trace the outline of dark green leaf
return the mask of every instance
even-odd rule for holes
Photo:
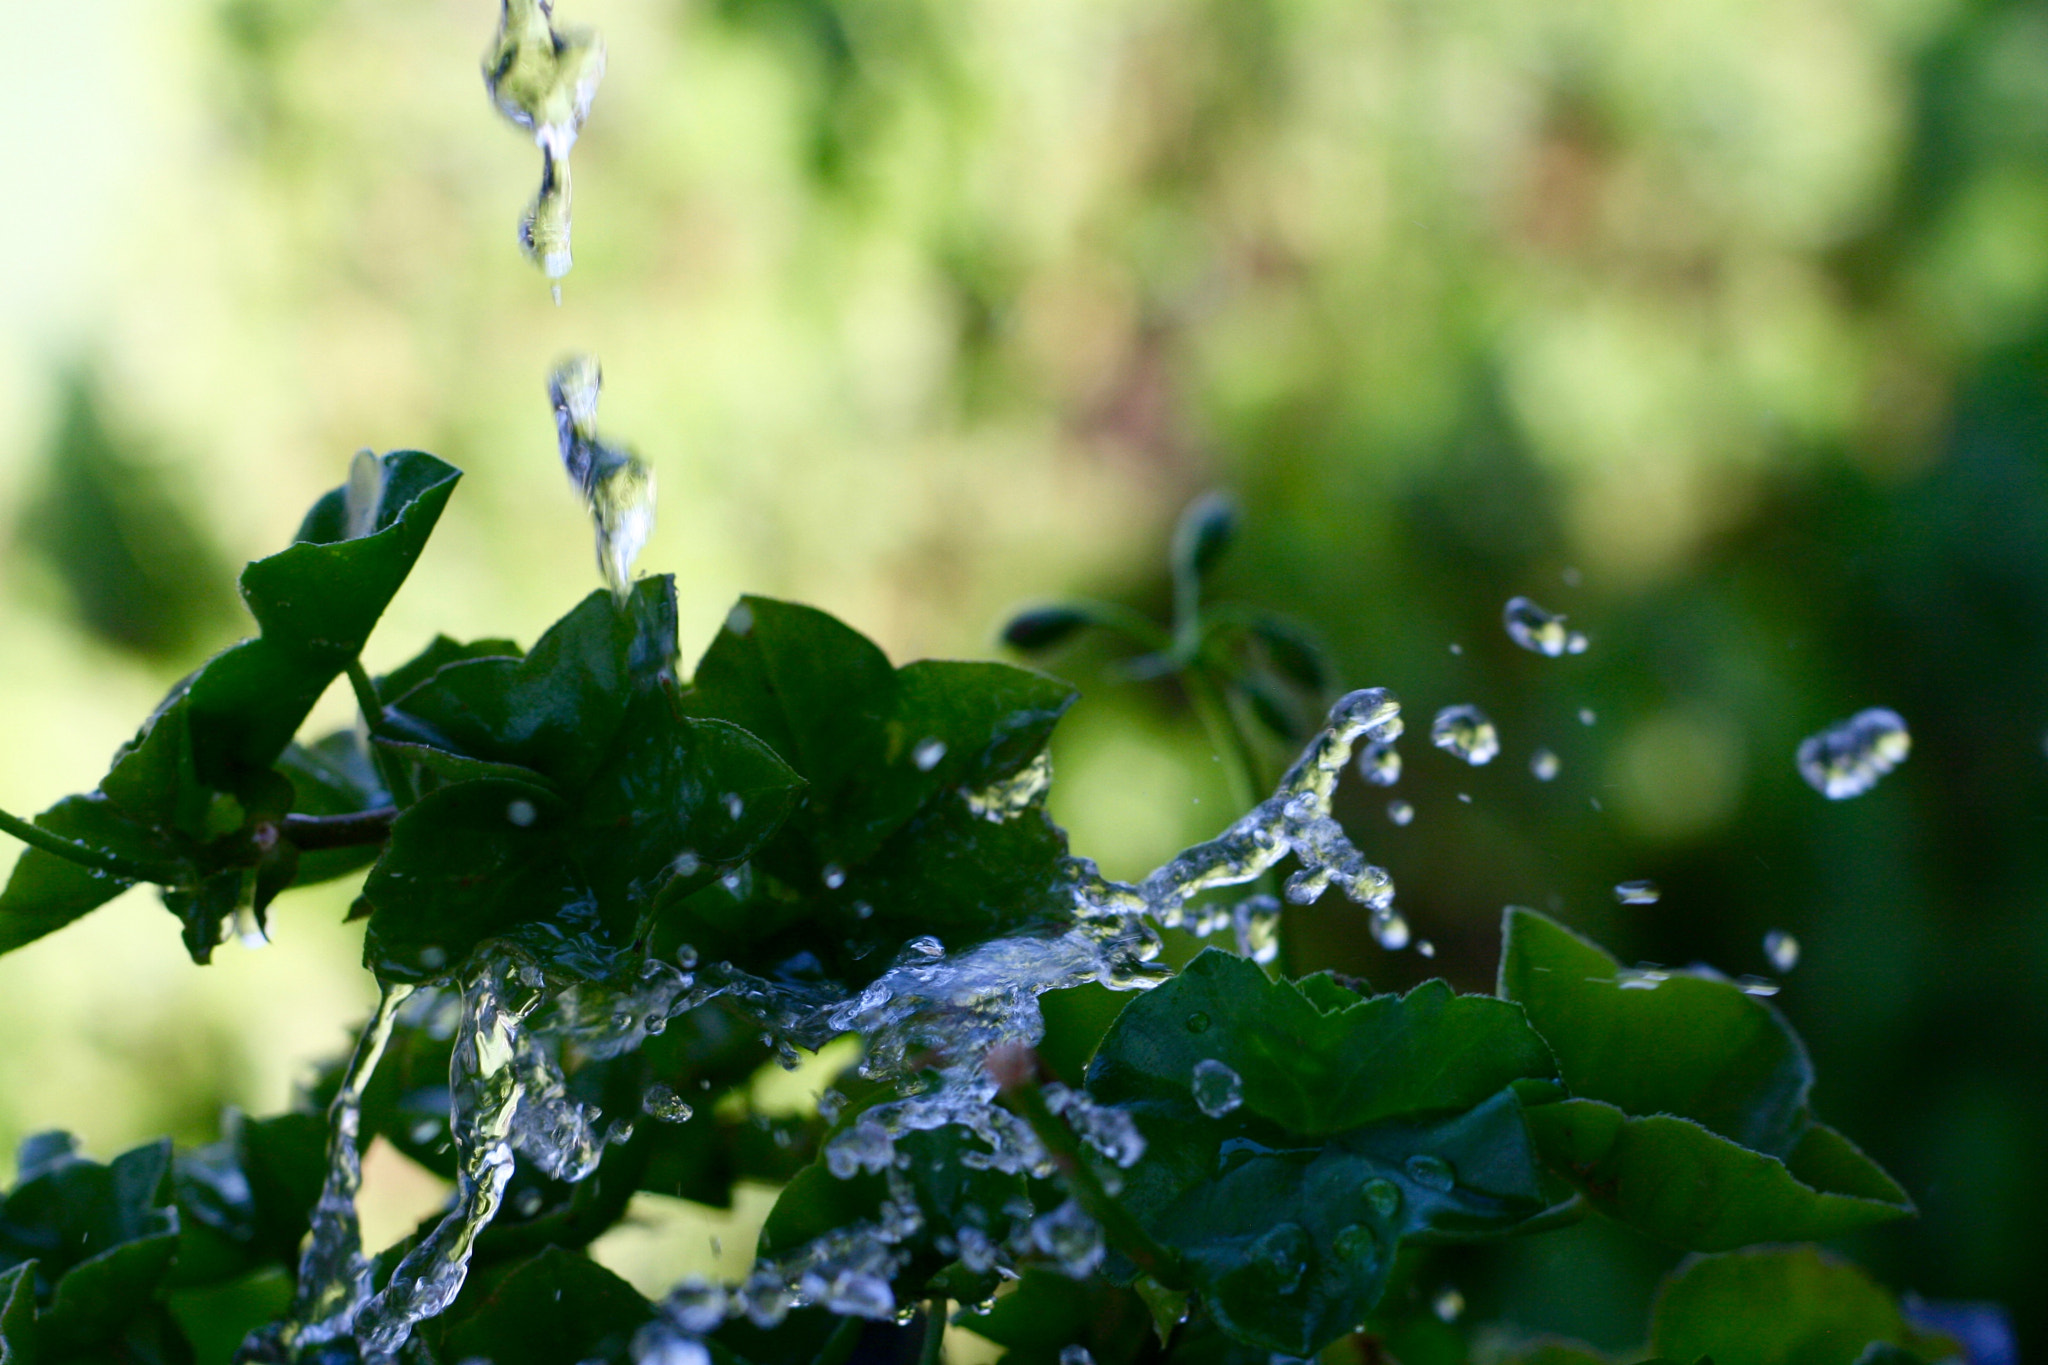
[[[1072,1345],[1085,1346],[1097,1362],[1130,1361],[1139,1355],[1153,1331],[1152,1315],[1138,1293],[1095,1278],[1079,1282],[1054,1271],[1027,1269],[1013,1291],[1002,1296],[988,1312],[979,1314],[964,1310],[953,1317],[955,1324],[1005,1349],[1004,1361],[1011,1365],[1060,1365],[1063,1350]]]
[[[35,1331],[36,1309],[35,1284],[37,1262],[30,1260],[0,1271],[0,1365],[35,1365]]]
[[[1276,673],[1310,694],[1320,694],[1329,686],[1334,673],[1322,649],[1310,634],[1292,622],[1279,618],[1261,615],[1250,619],[1249,629],[1264,647],[1268,659]]]
[[[524,652],[513,641],[493,638],[464,643],[438,634],[420,653],[387,674],[379,675],[374,681],[378,696],[385,705],[399,704],[409,692],[425,682],[446,665],[472,659],[492,657],[519,659]]]
[[[1172,547],[1172,569],[1178,578],[1197,580],[1207,575],[1221,559],[1233,540],[1238,526],[1239,512],[1233,498],[1218,492],[1210,492],[1196,499],[1183,513],[1176,527]]]
[[[294,795],[291,807],[294,813],[319,816],[354,814],[388,805],[392,801],[360,736],[354,729],[333,732],[309,746],[295,743],[287,747],[276,765],[292,784]],[[379,851],[375,844],[353,847],[301,850],[291,884],[310,885],[344,876],[374,861]]]
[[[1053,648],[1084,628],[1095,623],[1094,616],[1083,608],[1064,606],[1050,606],[1027,610],[1016,614],[1003,628],[1000,638],[1004,644],[1028,654]]]
[[[1857,1268],[1810,1247],[1768,1249],[1697,1258],[1680,1267],[1661,1289],[1653,1311],[1651,1346],[1657,1353],[1686,1361],[1709,1355],[1716,1365],[1854,1365],[1874,1341],[1914,1349],[1907,1359],[1932,1360],[1946,1354],[1944,1339],[1921,1337],[1907,1324],[1892,1295]]]
[[[32,846],[21,854],[0,897],[0,953],[10,952],[68,924],[116,896],[135,883]],[[35,818],[35,823],[51,832],[146,866],[177,868],[177,853],[148,828],[126,817],[102,796],[96,793],[66,798]]]
[[[1155,1237],[1181,1253],[1210,1313],[1238,1340],[1271,1350],[1306,1356],[1361,1323],[1379,1298],[1400,1240],[1505,1232],[1544,1209],[1543,1192],[1511,1082],[1552,1073],[1550,1055],[1517,1010],[1490,997],[1456,996],[1441,982],[1428,982],[1405,995],[1366,998],[1318,989],[1318,1001],[1236,957],[1209,950],[1120,1014],[1089,1069],[1088,1090],[1100,1102],[1127,1109],[1147,1138],[1146,1158],[1127,1173],[1122,1199]],[[1213,1115],[1198,1107],[1193,1090],[1198,1064],[1226,1066],[1241,1082],[1241,1104]]]
[[[1654,978],[1631,978],[1607,953],[1535,912],[1513,908],[1506,917],[1501,993],[1523,1004],[1531,1021],[1556,1052],[1562,1077],[1575,1099],[1530,1110],[1530,1123],[1548,1162],[1571,1178],[1598,1207],[1650,1235],[1694,1250],[1721,1250],[1762,1241],[1828,1237],[1911,1213],[1911,1201],[1886,1174],[1845,1139],[1813,1118],[1806,1102],[1812,1074],[1802,1046],[1777,1011],[1729,981],[1704,973],[1677,972]]]
[[[653,1316],[648,1302],[623,1280],[581,1254],[550,1247],[493,1278],[481,1291],[464,1294],[441,1335],[441,1358],[448,1360],[486,1359],[497,1365],[559,1365],[596,1359],[625,1363],[633,1334]]]

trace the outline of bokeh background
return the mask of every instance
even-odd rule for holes
[[[469,475],[371,650],[372,667],[404,658],[438,627],[528,640],[596,583],[587,527],[556,462],[543,381],[563,352],[595,352],[608,375],[601,424],[656,465],[661,520],[641,567],[677,573],[690,658],[741,590],[799,597],[839,613],[901,657],[987,654],[1009,608],[1074,592],[1162,609],[1171,520],[1202,489],[1232,489],[1247,516],[1218,593],[1299,619],[1328,643],[1349,685],[1391,685],[1409,704],[1405,829],[1366,788],[1342,812],[1437,958],[1382,954],[1352,911],[1319,907],[1298,928],[1320,960],[1395,988],[1433,971],[1484,988],[1505,903],[1546,907],[1632,959],[1764,973],[1764,932],[1791,931],[1806,949],[1778,999],[1816,1054],[1819,1110],[1903,1179],[1924,1216],[1848,1247],[1901,1290],[2008,1304],[2031,1356],[2048,1345],[2048,432],[2048,9],[1995,0],[562,0],[559,20],[604,31],[611,68],[576,153],[576,262],[558,308],[513,243],[539,157],[487,104],[477,68],[496,16],[490,0],[98,0],[8,7],[9,244],[0,278],[0,806],[28,813],[89,784],[167,684],[242,632],[233,567],[278,547],[357,447],[432,449]],[[0,1144],[63,1125],[103,1156],[157,1132],[205,1140],[223,1104],[277,1110],[312,1060],[338,1050],[369,998],[343,886],[286,899],[270,946],[190,967],[170,917],[138,895],[0,963]],[[1086,689],[1057,746],[1056,812],[1112,873],[1137,874],[1233,814],[1214,757],[1173,686],[1120,677],[1113,651],[1085,645],[1048,663]],[[1448,1264],[1474,1312],[1625,1345],[1669,1255],[1597,1226]],[[1908,718],[1913,756],[1865,797],[1826,802],[1793,769],[1799,737],[1872,704]],[[1499,621],[1513,593],[1569,613],[1592,648],[1556,661],[1517,651]],[[1486,707],[1505,750],[1479,770],[1432,751],[1418,731],[1449,702]],[[646,1277],[674,1268],[659,1219],[695,1215],[652,1209],[605,1253]],[[372,1164],[388,1238],[436,1192],[393,1160]],[[727,1266],[746,1253],[748,1204],[711,1228]],[[1611,885],[1654,878],[1658,904],[1618,906]],[[1549,784],[1528,770],[1538,745],[1563,760]]]

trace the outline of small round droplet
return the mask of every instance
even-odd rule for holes
[[[1446,1287],[1432,1300],[1432,1309],[1435,1315],[1442,1323],[1454,1323],[1465,1311],[1466,1303],[1463,1294],[1454,1287]]]
[[[1411,823],[1415,815],[1415,809],[1412,804],[1404,800],[1397,799],[1389,802],[1387,809],[1387,815],[1391,822],[1398,826],[1406,826]]]
[[[1797,967],[1802,949],[1797,939],[1788,932],[1773,929],[1767,933],[1763,941],[1764,952],[1774,969],[1781,973],[1787,973]]]
[[[1887,708],[1870,708],[1801,742],[1795,757],[1802,778],[1831,800],[1847,799],[1863,794],[1907,757],[1912,743],[1903,718]]]
[[[1588,638],[1582,633],[1577,631],[1571,631],[1567,638],[1566,645],[1566,653],[1572,655],[1579,655],[1585,653],[1589,646]]]
[[[1415,945],[1416,950],[1423,958],[1433,959],[1436,954],[1435,946],[1431,940],[1423,939],[1417,941]]]
[[[1473,766],[1485,765],[1500,752],[1497,732],[1491,720],[1474,705],[1452,705],[1439,711],[1431,726],[1431,740],[1435,746]]]
[[[1333,1240],[1333,1248],[1339,1258],[1350,1263],[1369,1263],[1377,1259],[1380,1246],[1379,1239],[1372,1229],[1360,1224],[1351,1224],[1340,1228]]]
[[[1527,597],[1515,596],[1508,601],[1503,612],[1504,625],[1510,638],[1523,649],[1550,657],[1558,657],[1566,652],[1574,633],[1567,629],[1564,616],[1548,612]]]
[[[433,1142],[446,1131],[446,1121],[437,1119],[423,1119],[414,1123],[408,1133],[409,1140],[416,1146],[425,1146]]]
[[[1408,946],[1411,935],[1410,926],[1400,914],[1390,909],[1375,917],[1372,928],[1375,939],[1381,947],[1389,951],[1400,951]]]
[[[1448,646],[1449,652],[1455,656],[1460,656],[1464,653],[1462,644],[1454,642]]]
[[[1661,890],[1655,882],[1647,880],[1632,880],[1619,883],[1614,887],[1614,894],[1618,902],[1625,905],[1645,905],[1657,903],[1661,896]]]
[[[1360,746],[1356,760],[1357,771],[1366,781],[1376,786],[1389,787],[1398,783],[1402,770],[1402,758],[1392,743],[1370,742]]]
[[[606,1131],[604,1141],[610,1145],[622,1145],[631,1141],[635,1130],[633,1122],[629,1119],[621,1117],[612,1121]]]
[[[854,902],[853,908],[856,918],[863,920],[873,917],[874,909],[872,904],[863,900]]]
[[[671,1087],[659,1083],[649,1086],[642,1098],[642,1111],[662,1122],[679,1123],[689,1120],[693,1114],[693,1107],[682,1099]]]
[[[508,803],[506,814],[508,821],[516,827],[524,828],[531,827],[537,819],[538,813],[534,803],[524,799],[515,799]]]
[[[751,609],[744,601],[737,604],[730,610],[726,619],[726,629],[735,636],[744,637],[751,633],[754,623],[754,617]]]
[[[516,1215],[522,1218],[531,1218],[539,1212],[545,1200],[542,1191],[536,1188],[528,1188],[519,1192],[512,1200],[513,1209]]]
[[[1211,1026],[1210,1016],[1204,1012],[1196,1011],[1189,1014],[1185,1021],[1185,1026],[1190,1033],[1197,1034],[1205,1033]]]
[[[925,739],[915,746],[912,756],[915,766],[921,771],[930,772],[943,759],[947,751],[947,746],[943,740],[934,737]]]
[[[1560,760],[1554,752],[1546,748],[1539,748],[1531,755],[1530,768],[1533,776],[1539,781],[1548,782],[1554,779],[1560,771]]]
[[[843,886],[846,880],[846,872],[840,865],[827,863],[824,867],[821,875],[823,883],[827,888],[835,890]]]
[[[692,970],[699,964],[699,951],[692,945],[687,943],[678,946],[674,955],[679,966],[686,970]]]
[[[1071,1344],[1062,1348],[1059,1354],[1060,1365],[1095,1365],[1094,1358],[1088,1348],[1079,1344]]]
[[[1366,1181],[1362,1189],[1364,1199],[1374,1215],[1381,1219],[1393,1219],[1400,1211],[1404,1200],[1398,1183],[1384,1177],[1375,1177]]]
[[[1454,1170],[1449,1162],[1438,1156],[1422,1153],[1409,1157],[1405,1163],[1405,1171],[1415,1183],[1438,1193],[1447,1193],[1455,1188],[1456,1179]]]
[[[1192,1073],[1192,1090],[1196,1105],[1205,1116],[1220,1118],[1239,1108],[1242,1103],[1242,1077],[1226,1064],[1214,1058],[1206,1058],[1195,1063]]]
[[[730,818],[734,820],[740,819],[745,809],[744,799],[737,793],[729,792],[724,794],[722,800]]]
[[[1578,719],[1583,726],[1593,726],[1597,720],[1597,713],[1591,708],[1581,707],[1578,712]]]
[[[675,875],[686,878],[695,875],[702,867],[702,859],[693,851],[685,850],[674,859],[671,865]]]

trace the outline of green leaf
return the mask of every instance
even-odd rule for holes
[[[443,635],[437,635],[420,653],[387,674],[379,675],[374,681],[379,698],[387,705],[400,703],[409,692],[428,680],[444,666],[466,660],[491,657],[520,658],[524,652],[513,641],[493,638],[464,643]]]
[[[1695,971],[1632,977],[1601,949],[1533,911],[1511,908],[1506,918],[1500,994],[1520,1003],[1554,1052],[1572,1100],[1530,1109],[1530,1125],[1548,1162],[1571,1179],[1599,1208],[1654,1237],[1693,1250],[1723,1250],[1762,1241],[1828,1237],[1911,1213],[1912,1203],[1894,1181],[1845,1139],[1813,1118],[1807,1100],[1813,1075],[1802,1045],[1777,1010],[1723,978]]]
[[[35,1292],[36,1261],[30,1260],[0,1271],[0,1365],[36,1365],[35,1338],[36,1303]]]
[[[464,1294],[440,1334],[440,1359],[452,1360],[486,1359],[497,1365],[556,1365],[593,1360],[628,1362],[632,1335],[654,1316],[650,1305],[631,1285],[581,1254],[551,1246],[494,1278],[478,1292]]]
[[[276,767],[293,784],[293,813],[319,816],[355,814],[391,804],[391,798],[359,733],[352,729],[333,732],[310,745],[293,742],[280,757]],[[300,851],[292,882],[296,885],[311,885],[341,877],[372,863],[378,854],[377,845]]]
[[[1096,1361],[1128,1361],[1140,1357],[1154,1328],[1151,1312],[1137,1292],[1107,1283],[1099,1277],[1080,1282],[1051,1270],[1027,1269],[1013,1291],[1002,1296],[986,1314],[963,1311],[954,1315],[953,1323],[1005,1349],[1003,1360],[1010,1365],[1058,1365],[1067,1346],[1086,1346]]]
[[[1318,986],[1315,999],[1289,982],[1269,982],[1255,965],[1213,949],[1127,1008],[1112,1026],[1088,1072],[1088,1090],[1099,1102],[1128,1110],[1148,1141],[1145,1159],[1127,1173],[1122,1199],[1154,1237],[1180,1253],[1212,1316],[1237,1340],[1269,1350],[1307,1356],[1362,1322],[1382,1293],[1400,1241],[1502,1233],[1543,1210],[1545,1201],[1512,1082],[1552,1074],[1550,1055],[1518,1010],[1491,997],[1457,996],[1442,981],[1425,983],[1404,996],[1360,997]],[[1240,1080],[1241,1103],[1226,1112],[1204,1112],[1194,1095],[1196,1067],[1225,1066]]]
[[[634,614],[616,604],[607,590],[597,590],[549,629],[523,659],[486,655],[444,665],[387,711],[395,737],[417,740],[459,755],[536,770],[569,791],[585,784],[609,750],[631,694],[630,660],[636,631]],[[635,586],[635,595],[661,591],[661,580],[648,579]]]
[[[0,953],[9,952],[69,924],[136,883],[32,846],[21,854],[0,897]],[[177,852],[153,831],[121,814],[106,798],[96,793],[66,798],[35,818],[35,824],[54,833],[149,867],[178,866]]]
[[[1211,492],[1198,498],[1186,508],[1176,526],[1171,553],[1173,571],[1177,579],[1198,580],[1211,572],[1230,546],[1238,528],[1239,512],[1233,498],[1218,492]]]
[[[1914,1332],[1891,1295],[1858,1268],[1811,1247],[1767,1249],[1696,1258],[1681,1266],[1663,1286],[1653,1309],[1651,1347],[1659,1354],[1686,1361],[1710,1355],[1715,1365],[1854,1365],[1873,1342],[1911,1349],[1910,1360],[1939,1360],[1953,1344]]]
[[[264,1267],[295,1269],[300,1245],[325,1176],[326,1124],[320,1116],[296,1112],[254,1121],[230,1108],[220,1141],[177,1153],[174,1163],[174,1185],[180,1225],[177,1259],[170,1281],[180,1287],[215,1284]]]
[[[1096,623],[1094,615],[1083,608],[1061,605],[1030,609],[1017,613],[1004,627],[1000,636],[1003,643],[1015,649],[1028,653],[1040,652],[1054,647],[1084,628]]]

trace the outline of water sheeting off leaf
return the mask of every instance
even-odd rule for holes
[[[1401,1240],[1501,1232],[1539,1213],[1546,1203],[1512,1083],[1554,1074],[1548,1052],[1517,1010],[1489,997],[1457,996],[1442,982],[1425,983],[1406,995],[1361,998],[1326,978],[1274,983],[1244,960],[1210,951],[1123,1011],[1089,1069],[1088,1092],[1097,1102],[1132,1115],[1147,1140],[1147,1158],[1128,1173],[1122,1199],[1151,1234],[1181,1255],[1211,1314],[1234,1337],[1265,1349],[1306,1356],[1361,1323],[1381,1295]],[[1241,1078],[1241,1102],[1217,1116],[1205,1112],[1195,1091],[1196,1069],[1205,1061],[1220,1062]]]
[[[1814,1119],[1807,1102],[1813,1074],[1802,1044],[1775,1009],[1728,980],[1703,971],[1660,973],[1652,989],[1637,989],[1610,954],[1533,911],[1515,908],[1506,915],[1499,993],[1520,1004],[1556,1055],[1570,1099],[1530,1110],[1529,1121],[1548,1162],[1567,1173],[1598,1207],[1655,1238],[1698,1251],[1724,1250],[1763,1241],[1822,1238],[1907,1215],[1913,1205],[1896,1183],[1841,1135]]]

